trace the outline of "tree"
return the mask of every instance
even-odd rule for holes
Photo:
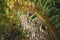
[[[53,24],[55,29],[57,29],[57,33],[59,34],[59,32],[58,32],[60,28],[60,20],[59,22],[60,18],[60,8],[59,3],[60,5],[60,0],[56,1],[58,0],[38,0],[40,1],[36,2],[36,4],[39,8],[41,14],[49,18],[50,22]]]
[[[21,35],[24,35],[26,34],[22,31],[24,31],[23,28],[20,27],[20,25],[17,25],[21,23],[21,18],[20,20],[18,9],[15,9],[13,8],[15,0],[0,0],[0,40],[2,40],[2,36],[4,33],[6,29],[6,32],[8,27],[8,30],[9,31],[5,33],[9,33],[11,29],[9,29],[11,27],[13,27],[16,31],[16,29],[22,33]],[[21,37],[23,38],[24,36]]]

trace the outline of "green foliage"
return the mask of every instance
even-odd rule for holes
[[[60,0],[39,0],[37,1],[39,2],[35,1],[35,5],[39,8],[38,9],[42,15],[43,15],[49,18],[50,22],[53,24],[55,29],[57,29],[57,32],[60,39],[60,34],[59,36],[60,30]]]
[[[11,29],[9,29],[9,27],[12,27],[15,28],[15,31],[17,29],[20,32],[22,33],[21,35],[22,35],[23,38],[25,36],[25,32],[24,31],[23,28],[20,27],[20,25],[17,25],[21,23],[21,20],[19,16],[19,14],[18,11],[16,11],[17,9],[12,9],[12,7],[11,6],[13,6],[13,4],[10,4],[14,2],[13,0],[5,0],[4,2],[3,0],[0,0],[0,40],[2,40],[1,36],[2,37],[3,32],[5,32],[5,29],[6,29],[6,31],[8,30],[6,28],[8,28],[9,30],[8,31],[9,32],[9,30],[11,30]],[[21,30],[20,30],[21,29]],[[7,32],[6,33],[7,33]]]
[[[36,7],[38,7],[38,9],[42,15],[44,15],[50,19],[50,21],[54,26],[54,28],[59,29],[60,27],[60,0],[18,0],[22,2],[25,1],[29,1],[34,2]],[[12,8],[14,1],[12,0],[4,0],[6,1],[0,0],[0,36],[3,28],[3,31],[5,27],[12,26],[10,24],[16,23],[16,27],[18,27],[18,25],[21,21],[21,19],[19,19],[18,12],[18,10],[16,9],[12,9],[13,7]],[[24,37],[24,32],[22,27],[22,34]],[[33,16],[32,19],[33,19],[37,16]],[[17,28],[18,30],[20,29],[18,28]],[[12,27],[14,27],[13,25]],[[17,11],[16,12],[16,10],[17,10]]]
[[[58,0],[38,0],[38,2],[35,2],[36,6],[38,6],[38,7],[40,11],[40,13],[41,13],[47,17],[49,18],[52,23],[53,24],[54,24],[56,28],[60,28],[60,20],[59,22],[60,18],[60,7],[59,3],[60,5],[60,0],[56,1]],[[57,18],[57,16],[58,16],[58,17]],[[57,24],[57,25],[56,26],[56,24]]]

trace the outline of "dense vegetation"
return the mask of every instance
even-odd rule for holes
[[[60,0],[17,0],[20,2],[29,1],[34,3],[37,8],[38,6],[38,9],[42,15],[43,15],[49,18],[50,22],[54,25],[54,27],[57,31],[58,35],[60,32]],[[18,11],[18,9],[12,9],[14,5],[14,2],[16,2],[16,0],[0,0],[0,35],[3,34],[1,32],[3,32],[5,28],[7,28],[9,26],[13,26],[17,27],[18,26],[19,27],[18,23],[19,25],[21,21],[19,20],[22,20],[18,18],[20,17],[17,15],[19,15]],[[15,25],[13,25],[14,23]],[[18,4],[18,3],[17,2],[17,4]],[[15,24],[15,23],[16,23],[17,24]],[[0,37],[0,39],[1,39],[1,38]],[[17,13],[18,13],[18,14],[17,14]]]
[[[39,7],[40,13],[43,13],[41,14],[49,18],[50,22],[54,25],[54,28],[56,28],[58,33],[59,33],[60,33],[60,20],[59,22],[60,18],[60,7],[59,3],[60,5],[60,0],[37,0],[39,1],[35,1],[35,4]],[[59,35],[60,34],[58,34],[58,35]]]
[[[60,37],[59,35],[60,31],[60,7],[59,3],[60,5],[60,0],[37,0],[39,1],[35,1],[36,6],[38,6],[40,11],[40,13],[43,13],[41,14],[49,18],[50,22],[55,26],[53,27],[57,29],[58,36]]]
[[[10,33],[12,33],[13,35],[20,35],[21,36],[21,40],[24,38],[24,34],[26,33],[24,31],[23,28],[21,27],[21,19],[19,18],[19,13],[17,9],[12,9],[13,6],[12,6],[14,2],[13,0],[0,0],[0,40],[2,40],[2,37],[3,35],[2,34],[5,34],[6,35],[7,33],[11,35]],[[14,31],[16,31],[14,34]],[[17,34],[17,31],[19,34]],[[13,30],[15,30],[13,31]],[[12,29],[12,30],[11,29]],[[15,33],[16,33],[16,34]],[[9,39],[8,39],[9,40]]]

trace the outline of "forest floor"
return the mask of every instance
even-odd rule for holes
[[[44,36],[48,36],[46,35],[46,32],[43,32],[42,28],[41,27],[39,27],[40,28],[39,30],[40,30],[40,31],[38,31],[38,27],[33,27],[34,23],[32,22],[27,18],[27,15],[24,15],[24,14],[20,15],[21,20],[22,19],[22,23],[25,30],[27,31],[28,35],[26,37],[29,36],[29,38],[30,40],[48,40]],[[37,32],[39,32],[37,33]],[[41,31],[41,32],[40,32]],[[28,39],[27,39],[28,40]]]

